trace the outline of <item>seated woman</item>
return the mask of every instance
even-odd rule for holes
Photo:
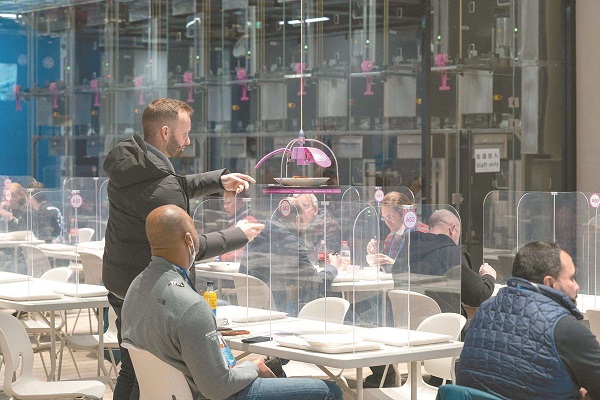
[[[240,273],[245,273],[258,278],[265,282],[271,289],[277,310],[288,312],[291,316],[295,316],[305,303],[323,296],[337,274],[339,266],[327,265],[322,271],[318,271],[310,260],[307,253],[301,237],[304,221],[302,207],[296,198],[288,198],[281,201],[279,206],[272,219],[265,222],[266,227],[247,247],[248,257],[242,257],[240,269]]]

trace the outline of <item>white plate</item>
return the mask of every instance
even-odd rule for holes
[[[289,177],[287,178],[274,178],[276,182],[277,182],[285,186],[318,186],[322,185],[330,179],[326,177],[306,178],[297,178]]]
[[[346,345],[358,343],[362,341],[362,337],[356,335],[350,334],[313,334],[309,335],[302,335],[301,338],[305,340],[310,346],[316,347],[329,348],[338,347]]]
[[[212,270],[220,272],[238,272],[239,270],[240,263],[230,262],[209,262],[208,265]]]
[[[285,337],[277,338],[277,343],[281,346],[305,350],[318,352],[331,354],[348,353],[362,351],[367,351],[380,350],[383,346],[383,344],[379,343],[363,341],[358,343],[342,345],[335,347],[327,347],[313,346],[309,344],[302,337],[291,336]]]

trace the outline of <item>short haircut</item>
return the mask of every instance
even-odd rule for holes
[[[558,278],[562,267],[560,257],[560,252],[565,251],[563,247],[556,243],[551,243],[539,241],[528,243],[521,247],[517,253],[513,262],[512,276],[522,278],[535,283],[543,283],[544,276],[551,276],[554,278]]]
[[[460,220],[456,214],[451,211],[444,209],[440,210],[436,210],[430,217],[428,221],[428,226],[429,224],[430,229],[437,227],[439,225],[450,225],[454,223],[460,224]]]
[[[414,203],[405,195],[396,191],[392,191],[385,195],[381,204],[383,206],[396,206],[400,209],[403,206],[410,206]]]
[[[142,125],[145,139],[152,137],[161,126],[177,121],[180,111],[184,111],[188,113],[188,115],[192,116],[194,112],[193,108],[185,102],[178,100],[167,98],[160,98],[150,103],[145,109],[142,116]]]

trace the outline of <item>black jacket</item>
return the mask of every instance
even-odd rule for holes
[[[214,193],[222,189],[219,178],[227,171],[223,169],[211,172],[182,176],[175,174],[161,158],[149,150],[142,138],[136,135],[129,139],[121,142],[109,152],[104,163],[104,170],[108,177],[109,216],[105,238],[105,250],[103,260],[103,281],[107,289],[119,297],[124,298],[130,283],[149,264],[151,257],[150,247],[145,233],[145,220],[148,214],[157,207],[168,204],[176,205],[189,212],[189,198]],[[200,236],[200,244],[197,259],[209,258],[243,246],[247,243],[247,238],[239,227]]]
[[[461,253],[460,249],[449,236],[442,234],[435,234],[416,231],[409,232],[410,238],[410,243],[405,241],[404,245],[392,268],[392,274],[407,272],[408,269],[406,261],[408,258],[407,254],[410,252],[410,266],[412,274],[436,275],[441,276],[453,267],[461,264]]]

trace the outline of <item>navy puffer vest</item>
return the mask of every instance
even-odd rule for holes
[[[510,278],[505,288],[501,289],[496,297],[484,302],[477,312],[469,327],[464,346],[457,369],[457,383],[491,393],[504,399],[522,400],[541,399],[576,399],[580,388],[574,381],[557,353],[554,338],[554,332],[557,322],[562,318],[573,314],[578,319],[583,318],[570,299],[563,293],[543,285],[536,285],[520,278]]]

